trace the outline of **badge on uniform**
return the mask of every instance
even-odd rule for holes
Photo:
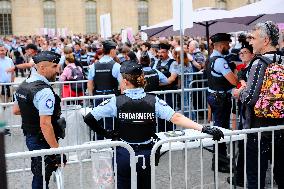
[[[167,106],[168,105],[165,101],[160,99],[158,102],[163,106]]]
[[[109,103],[110,101],[110,99],[108,99],[99,104],[99,106],[103,106]]]
[[[51,99],[48,99],[46,102],[46,107],[50,109],[52,108],[54,103],[53,102]]]
[[[229,67],[228,63],[224,63],[224,67],[225,69],[229,69]]]

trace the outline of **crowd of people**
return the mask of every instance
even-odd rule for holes
[[[121,35],[113,35],[112,39],[104,40],[96,35],[76,35],[64,38],[36,36],[5,37],[0,44],[0,83],[11,83],[20,73],[22,77],[28,77],[17,90],[14,96],[14,113],[22,116],[22,125],[29,150],[57,147],[61,132],[57,130],[60,111],[60,99],[48,83],[57,77],[59,81],[77,81],[88,80],[87,84],[63,85],[61,97],[89,95],[100,95],[115,94],[120,96],[104,101],[100,99],[94,101],[95,108],[85,118],[86,124],[98,134],[93,139],[113,138],[124,141],[133,146],[137,153],[146,156],[146,163],[149,167],[149,155],[153,144],[151,140],[154,136],[156,122],[165,124],[167,131],[173,129],[172,123],[188,128],[193,128],[212,135],[214,140],[219,140],[223,135],[219,129],[202,126],[185,117],[191,117],[194,121],[194,115],[183,116],[175,111],[180,109],[172,99],[180,99],[176,94],[166,93],[164,100],[146,93],[151,91],[164,90],[175,90],[181,87],[181,78],[182,70],[186,73],[193,73],[202,72],[202,75],[185,75],[184,88],[198,87],[198,85],[189,86],[191,81],[202,78],[208,79],[207,103],[215,126],[230,129],[256,128],[265,126],[282,125],[284,114],[283,110],[284,102],[282,91],[283,83],[283,43],[280,39],[280,32],[276,24],[268,21],[256,25],[250,34],[240,34],[236,44],[232,45],[231,35],[224,33],[218,33],[210,37],[210,44],[203,38],[184,37],[184,45],[181,46],[179,37],[160,38],[151,37],[148,41],[142,41],[139,34],[134,37],[135,41],[122,43]],[[249,134],[247,145],[247,177],[249,189],[257,188],[258,163],[258,151],[257,135]],[[283,132],[279,131],[275,135],[275,152],[274,178],[279,188],[284,188],[284,184],[281,176],[284,171],[284,166],[282,162],[284,149]],[[264,133],[261,142],[261,147],[260,188],[264,188],[266,171],[271,150],[271,135]],[[119,188],[129,188],[130,181],[127,175],[130,168],[125,165],[129,163],[129,158],[122,149],[117,149],[118,156],[118,180]],[[226,173],[230,171],[226,143],[220,143],[218,147],[218,171]],[[243,186],[244,148],[243,142],[239,142],[239,153],[234,184]],[[32,158],[32,164],[34,177],[33,188],[40,188],[43,179],[38,165],[41,164],[41,158]],[[1,85],[1,102],[9,102],[12,96],[9,85]],[[150,169],[139,170],[138,183],[150,184]],[[192,106],[197,109],[199,105],[197,100],[185,94],[185,108]],[[112,117],[116,117],[118,126],[113,130],[113,121]],[[180,50],[184,50],[184,64],[181,63]],[[211,170],[215,170],[215,159],[213,154]],[[238,123],[234,121],[238,114],[240,119]],[[37,141],[40,132],[41,142]],[[106,117],[103,129],[102,121]],[[50,173],[46,179],[48,185]],[[36,124],[37,130],[31,129]],[[32,106],[32,111],[27,110]],[[230,122],[233,117],[232,126]]]

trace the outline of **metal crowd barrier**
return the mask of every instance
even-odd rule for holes
[[[211,168],[207,168],[206,161],[204,158],[204,147],[215,146],[215,155],[214,186],[215,189],[224,188],[228,188],[228,186],[220,185],[222,183],[219,179],[218,166],[218,142],[209,139],[213,137],[206,134],[202,134],[195,132],[189,131],[188,135],[176,137],[168,138],[164,138],[156,143],[153,147],[151,153],[150,159],[151,169],[151,188],[154,189],[156,188],[157,175],[156,171],[157,167],[155,165],[156,162],[155,155],[157,151],[160,147],[162,152],[164,151],[168,152],[168,159],[169,163],[168,168],[168,175],[164,176],[169,178],[168,181],[170,181],[163,184],[167,185],[170,189],[178,187],[173,185],[173,181],[174,177],[178,176],[177,181],[178,179],[179,188],[208,188],[208,187],[212,188],[209,183],[205,183],[204,180],[207,179],[208,175],[205,176],[205,172]],[[247,143],[247,138],[248,134],[257,134],[258,138],[258,176],[257,174],[258,182],[258,188],[260,188],[260,158],[261,154],[260,149],[261,137],[263,132],[271,132],[272,142],[272,153],[270,179],[270,185],[272,189],[274,186],[273,174],[274,162],[274,154],[275,156],[274,143],[275,131],[284,130],[284,126],[273,126],[269,127],[257,128],[240,130],[230,131],[231,130],[224,131],[225,138],[219,142],[225,142],[229,143],[230,148],[229,152],[230,158],[230,189],[234,188],[233,187],[232,183],[233,175],[233,166],[235,166],[235,162],[233,150],[233,141],[242,140],[244,141],[244,189],[247,185],[246,168],[247,163],[246,159],[247,149],[246,151]],[[195,178],[191,180],[198,180],[200,183],[200,185],[192,186],[189,180],[194,176],[189,174],[189,171],[193,171],[189,168],[188,160],[190,160],[189,155],[192,151],[188,153],[188,149],[192,149],[194,148],[199,148],[200,162],[200,175],[199,179],[195,177]],[[184,161],[184,169],[172,165],[173,156],[177,156],[178,151],[182,152],[183,159],[177,158],[179,163]],[[181,172],[172,173],[177,170]],[[164,175],[167,171],[163,170]],[[166,160],[160,160],[160,163]],[[197,162],[194,162],[194,165],[197,165]],[[182,181],[182,175],[184,176]],[[211,162],[211,158],[209,161]],[[199,169],[197,172],[199,173]]]
[[[80,81],[62,81],[50,82],[50,83],[53,87],[55,91],[59,96],[63,98],[68,97],[74,97],[85,96],[87,89],[87,81],[89,80],[84,80]],[[13,97],[12,96],[15,91],[17,88],[21,83],[19,82],[16,83],[14,82],[10,83],[0,83],[0,91],[1,97],[0,102],[4,103],[8,102],[13,101]],[[188,88],[192,87],[195,88],[202,88],[206,86],[203,84],[207,81],[203,79],[203,72],[196,72],[194,73],[185,73],[185,87]],[[76,90],[70,90],[71,84],[74,89]],[[84,89],[82,90],[77,90],[82,87]]]
[[[82,156],[85,154],[99,153],[111,148],[111,156],[115,161],[117,157],[116,148],[119,147],[125,148],[130,154],[131,182],[131,189],[137,189],[136,163],[138,158],[131,146],[126,143],[119,141],[101,141],[81,145],[39,150],[22,152],[6,154],[8,182],[9,188],[30,188],[32,178],[31,177],[31,170],[27,162],[29,162],[31,157],[39,157],[44,158],[46,155],[61,154],[61,164],[63,165],[63,154],[69,155],[69,153],[73,153],[77,154],[77,160],[73,160],[67,159],[67,166],[61,166],[58,168],[60,171],[56,184],[58,189],[69,188],[78,188],[82,189],[87,188],[104,188],[106,184],[108,188],[117,188],[117,166],[116,161],[112,162],[112,158],[106,163],[107,173],[101,162],[99,162],[98,158],[90,158],[90,156]],[[42,160],[42,171],[43,179],[45,176],[45,164]],[[109,178],[108,183],[106,183],[102,180],[94,179],[97,178],[104,179]],[[42,188],[46,188],[45,180]],[[52,185],[52,179],[51,177],[49,185]],[[109,173],[109,167],[111,167],[111,173]],[[88,165],[93,162],[93,166]]]
[[[87,81],[89,80],[84,80],[80,81],[62,81],[50,82],[50,83],[54,90],[56,94],[58,94],[61,98],[66,97],[74,97],[85,96],[87,88]],[[5,103],[12,101],[14,101],[13,97],[12,96],[18,87],[21,83],[17,83],[13,82],[14,83],[0,83],[1,101],[0,102]],[[71,85],[74,89],[75,87],[75,90],[71,90]],[[82,87],[82,91],[81,89]]]
[[[97,100],[101,101],[112,97],[115,95],[95,95],[97,96],[92,96],[70,97],[62,99],[62,117],[65,117],[67,123],[66,130],[66,136],[64,139],[60,139],[60,146],[69,146],[82,144],[91,140],[92,140],[93,133],[91,133],[88,126],[84,122],[82,115],[86,115],[91,109],[92,104]],[[6,151],[10,153],[11,152],[15,152],[24,151],[26,148],[24,139],[22,131],[20,127],[21,125],[21,117],[12,114],[13,102],[9,103],[0,103],[0,108],[5,108],[4,114],[4,118],[7,124],[7,128],[10,129],[11,136],[6,136],[7,144]],[[202,92],[204,101],[203,102],[203,106],[200,110],[199,107],[195,108],[194,109],[192,101],[186,107],[193,106],[185,110],[185,115],[193,119],[202,124],[209,124],[207,121],[207,113],[206,92],[206,88],[200,89],[185,89],[185,94],[189,93],[192,95],[198,92]],[[173,103],[175,111],[180,111],[177,103],[176,98],[181,92],[181,90],[174,90],[172,91],[161,91],[151,92],[162,98],[166,99],[166,94],[171,94],[172,105]],[[176,129],[176,126],[171,123],[164,120],[157,120],[156,132],[162,132]],[[103,121],[104,126],[106,129],[106,124],[113,129],[115,124],[114,118],[109,118],[113,120],[109,120],[107,123],[105,118]],[[97,137],[95,133],[95,140]],[[195,118],[192,116],[196,115]]]
[[[207,88],[196,88],[192,89],[184,89],[185,95],[190,97],[188,101],[185,104],[185,108],[184,112],[186,116],[200,123],[205,124],[209,124],[207,120],[207,101],[206,96]],[[66,98],[62,99],[64,105],[69,104],[82,105],[83,111],[82,109],[82,114],[86,114],[91,110],[88,107],[92,104],[94,104],[93,101],[101,99],[104,100],[112,97],[115,95],[97,95],[95,96],[74,97]],[[177,90],[156,91],[149,92],[156,95],[161,99],[164,100],[177,112],[181,111],[180,106],[180,99],[181,89]],[[170,128],[172,131],[176,127],[172,124],[166,123],[166,121],[157,121],[158,125],[156,130],[157,132],[166,131]],[[201,94],[203,96],[197,96]],[[195,100],[198,103],[194,103]]]
[[[66,134],[66,138],[60,141],[60,145],[63,146],[78,145],[88,141],[92,140],[93,133],[90,132],[89,127],[85,124],[83,120],[83,116],[90,112],[96,100],[102,101],[110,98],[115,95],[97,95],[95,96],[88,96],[74,97],[62,98],[62,116],[66,118],[67,123]],[[206,94],[207,92],[207,88],[196,88],[192,89],[184,89],[185,95],[189,97],[187,102],[185,105],[184,114],[188,117],[197,122],[204,125],[209,125],[208,118],[208,111]],[[7,124],[7,128],[10,129],[11,135],[6,137],[9,144],[8,147],[13,145],[13,148],[5,149],[9,152],[21,151],[25,150],[24,139],[22,132],[20,128],[21,122],[20,116],[14,116],[12,113],[12,109],[13,103],[0,103],[0,109],[5,107],[4,116],[3,116]],[[179,106],[181,90],[180,90],[156,91],[151,92],[167,102],[175,111],[180,112],[180,106]],[[175,130],[177,126],[171,123],[164,120],[157,120],[156,132],[163,132],[171,130]],[[109,118],[113,120],[106,121],[106,119],[103,119],[103,123],[104,127],[109,126],[108,129],[113,129],[115,124],[114,118]],[[14,151],[10,151],[13,149]]]

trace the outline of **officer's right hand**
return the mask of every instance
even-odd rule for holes
[[[209,134],[213,136],[213,140],[217,140],[218,141],[222,138],[224,138],[224,136],[223,132],[219,129],[215,127],[205,126],[203,126],[202,131],[204,133]]]
[[[117,131],[111,130],[107,130],[107,135],[105,136],[107,139],[118,140],[118,135]]]

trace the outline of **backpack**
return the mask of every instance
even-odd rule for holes
[[[254,112],[256,116],[256,117],[263,118],[284,118],[284,64],[280,63],[282,62],[281,55],[279,61],[276,61],[276,55],[274,55],[274,59],[273,61],[264,56],[258,57],[262,60],[261,61],[268,65],[264,74],[264,77],[259,97],[254,107]]]
[[[81,80],[84,80],[84,76],[82,72],[78,66],[75,68],[70,67],[71,71],[72,80],[71,78],[69,81],[82,81],[82,82],[74,83],[69,84],[71,85],[71,90],[79,92],[82,92],[84,88],[84,84],[83,81]]]

